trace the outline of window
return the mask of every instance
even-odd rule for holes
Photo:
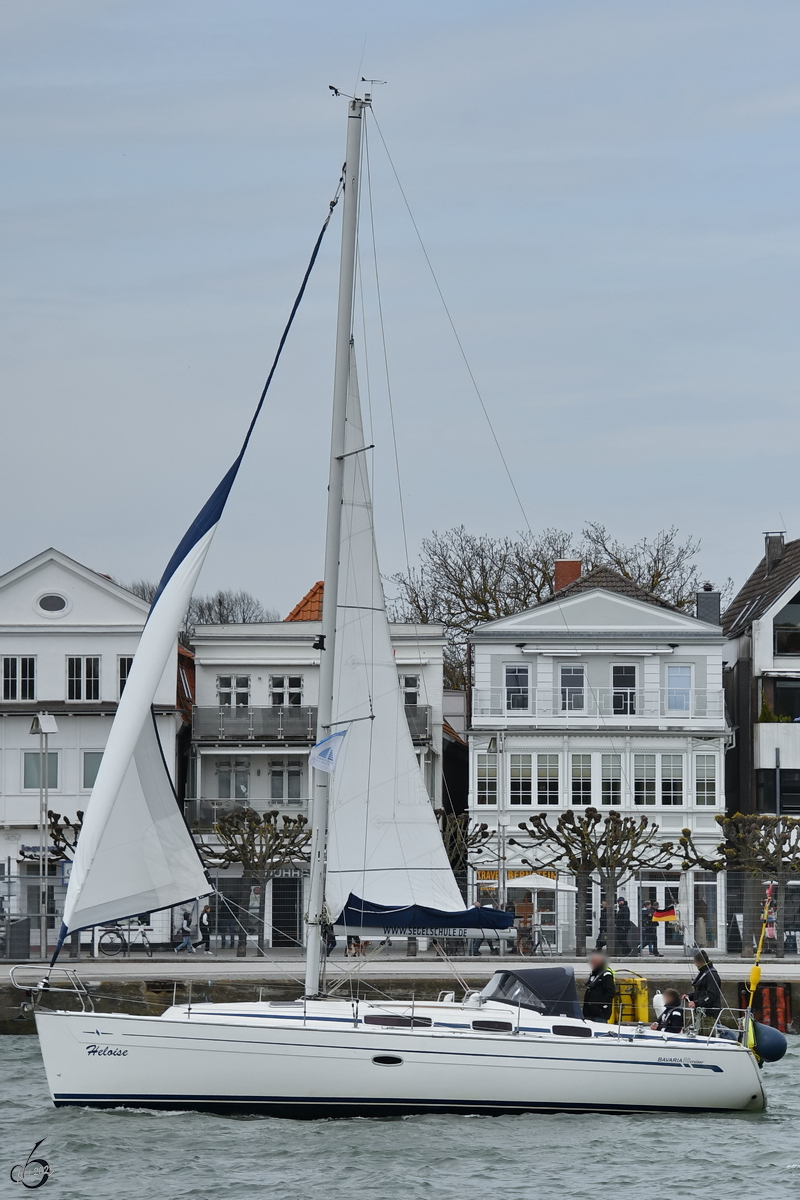
[[[591,754],[572,754],[571,759],[571,796],[573,805],[591,805]]]
[[[118,659],[118,697],[121,698],[123,692],[133,663],[133,656],[120,656]]]
[[[83,790],[91,790],[94,786],[103,755],[103,751],[83,751],[82,786]]]
[[[655,805],[656,799],[656,754],[634,754],[634,799],[636,805]]]
[[[515,754],[510,754],[510,803],[514,805],[532,805],[532,754]]]
[[[218,703],[220,707],[228,707],[245,708],[249,707],[250,697],[250,675],[222,675],[217,677],[217,691]]]
[[[716,805],[716,768],[715,756],[710,754],[698,754],[696,758],[695,773],[696,785],[695,792],[697,805]]]
[[[683,804],[683,760],[680,754],[662,754],[661,759],[661,799],[662,805],[668,805],[679,806]]]
[[[23,769],[23,789],[28,790],[39,790],[40,784],[40,756],[38,751],[24,752]],[[46,787],[55,791],[58,787],[58,753],[50,751],[47,755]]]
[[[218,760],[216,765],[218,782],[218,799],[234,799],[241,802],[245,801],[249,798],[250,766],[248,760],[227,759]]]
[[[303,764],[301,760],[293,759],[285,760],[273,759],[270,764],[270,799],[280,801],[299,802],[302,797]]]
[[[614,715],[634,715],[636,710],[636,665],[612,665],[612,684],[613,694],[612,699],[613,711]]]
[[[557,754],[538,754],[537,759],[537,804],[542,805],[557,805],[559,801],[559,760]]]
[[[667,665],[667,712],[690,712],[691,706],[691,682],[692,670],[690,665],[671,665]]]
[[[271,702],[273,707],[300,706],[302,702],[302,690],[303,680],[302,676],[290,676],[270,676]]]
[[[401,675],[400,678],[401,687],[403,692],[403,701],[406,706],[417,706],[419,702],[420,680],[418,675]]]
[[[75,701],[98,701],[100,697],[100,657],[67,657],[68,700]]]
[[[621,804],[621,756],[617,754],[602,754],[602,804],[606,806],[617,806]]]
[[[562,666],[560,670],[561,688],[561,711],[584,711],[584,666]]]
[[[529,671],[528,666],[510,665],[505,667],[505,701],[506,711],[527,711],[529,707]]]
[[[35,657],[3,657],[3,700],[35,700]]]
[[[497,753],[478,753],[477,758],[477,805],[497,805]]]
[[[67,607],[67,601],[64,596],[54,593],[49,593],[39,597],[38,604],[40,610],[48,614],[57,614],[63,612]]]

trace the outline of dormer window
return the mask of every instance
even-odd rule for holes
[[[773,618],[774,650],[775,655],[800,655],[800,592]]]

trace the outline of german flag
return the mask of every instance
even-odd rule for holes
[[[657,922],[664,922],[677,921],[677,916],[674,905],[660,909],[655,909],[651,916],[652,921]]]

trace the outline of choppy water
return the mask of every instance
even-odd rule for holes
[[[489,1200],[594,1200],[607,1197],[623,1200],[745,1200],[759,1194],[777,1200],[800,1197],[800,1039],[792,1039],[786,1059],[766,1071],[770,1110],[762,1116],[588,1116],[472,1117],[438,1116],[385,1120],[295,1122],[264,1118],[228,1118],[189,1113],[107,1112],[51,1108],[37,1038],[0,1037],[0,1197],[31,1194],[8,1178],[13,1164],[24,1160],[36,1140],[47,1137],[40,1150],[51,1165],[51,1178],[36,1194],[48,1200],[202,1200],[414,1200],[436,1196],[436,1200]]]

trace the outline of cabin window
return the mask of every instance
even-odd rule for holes
[[[18,701],[35,700],[35,657],[3,657],[3,699],[7,701]]]
[[[506,711],[529,711],[529,669],[527,665],[506,665],[505,670],[505,703]]]
[[[585,707],[585,675],[583,665],[560,666],[561,694],[561,711],[583,711]]]
[[[675,754],[662,754],[661,759],[661,805],[679,806],[683,804],[683,760],[681,755]]]
[[[98,701],[100,697],[100,657],[75,657],[69,656],[67,660],[67,693],[69,701]]]
[[[710,754],[698,754],[695,761],[695,796],[697,805],[716,805],[716,763],[715,756]]]
[[[273,675],[270,679],[271,705],[275,707],[300,706],[302,702],[303,676]]]
[[[477,758],[477,805],[487,805],[497,806],[497,753],[478,753]]]
[[[591,804],[592,796],[591,754],[572,754],[571,759],[571,797],[573,805],[582,805],[587,806]]]
[[[625,665],[621,664],[612,666],[612,707],[614,715],[634,715],[636,711],[636,665]]]
[[[557,805],[559,801],[559,758],[557,754],[538,754],[537,759],[537,805]]]
[[[634,754],[634,799],[636,805],[655,805],[656,799],[656,761],[655,754]]]
[[[621,756],[617,754],[602,754],[602,805],[607,806],[619,806],[621,802]]]
[[[217,679],[217,694],[219,707],[248,708],[250,701],[250,675],[219,675]]]

